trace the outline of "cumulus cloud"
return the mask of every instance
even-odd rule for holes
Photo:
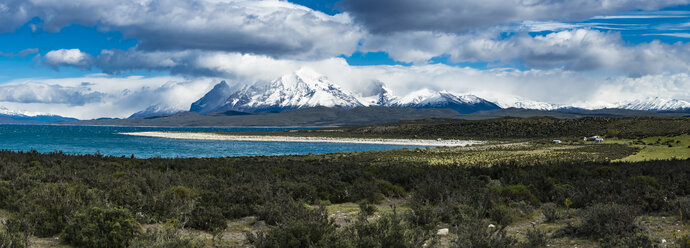
[[[136,38],[138,42],[138,49],[149,51],[190,49],[220,51],[238,51],[247,53],[264,54],[279,57],[306,58],[319,58],[349,54],[355,51],[363,32],[359,26],[354,24],[348,14],[329,15],[298,5],[284,1],[274,0],[257,1],[253,0],[160,0],[146,1],[134,0],[112,1],[90,0],[74,0],[67,2],[60,0],[6,0],[0,6],[0,31],[11,31],[34,17],[39,17],[44,21],[42,29],[54,32],[71,24],[78,24],[97,27],[105,31],[113,30],[122,32],[126,38]]]
[[[463,35],[423,32],[415,32],[398,35],[375,35],[364,41],[361,49],[365,51],[386,51],[393,59],[423,65],[435,57],[448,55],[451,62],[488,62],[494,67],[521,65],[536,69],[552,69],[557,68],[570,71],[602,71],[637,76],[670,72],[683,72],[690,69],[690,44],[686,43],[669,44],[657,41],[634,45],[626,44],[617,32],[605,32],[589,29],[575,29],[534,36],[526,34],[517,34],[508,38],[502,38],[490,32],[482,32]],[[105,72],[115,74],[126,71],[143,69],[165,71],[187,76],[233,77],[246,74],[249,70],[259,76],[266,75],[277,77],[288,71],[297,69],[290,59],[276,59],[269,56],[237,53],[193,50],[167,52],[163,51],[150,52],[132,49],[128,50],[105,50],[95,59],[91,61]],[[322,63],[328,59],[302,61],[302,63]],[[263,68],[260,72],[250,68]]]
[[[42,63],[57,69],[62,66],[69,66],[81,68],[89,68],[93,63],[93,57],[83,52],[78,49],[62,49],[50,51],[44,55]]]
[[[640,0],[619,0],[615,1],[585,0],[574,1],[570,0],[439,0],[432,1],[421,0],[343,0],[342,6],[373,33],[388,33],[406,31],[432,31],[450,33],[461,33],[472,29],[489,27],[494,25],[505,24],[529,20],[536,21],[546,21],[555,20],[574,21],[587,19],[594,16],[633,10],[657,10],[664,7],[690,3],[688,0],[658,0],[654,1]]]
[[[449,55],[451,62],[486,62],[511,66],[517,62],[530,68],[542,69],[559,68],[575,71],[614,71],[636,76],[666,72],[680,72],[690,70],[690,44],[686,43],[669,44],[656,41],[634,45],[626,44],[617,32],[605,32],[589,29],[574,29],[533,36],[523,33],[506,38],[494,35],[489,32],[464,35],[425,32],[399,33],[392,35],[375,35],[366,40],[363,45],[363,50],[374,51],[386,50],[395,60],[422,63],[438,56]]]

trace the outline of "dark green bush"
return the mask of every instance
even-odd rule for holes
[[[85,212],[77,212],[74,216],[72,221],[65,229],[61,236],[64,242],[77,247],[127,247],[131,239],[133,239],[138,232],[138,226],[132,214],[127,209],[94,207]]]
[[[518,241],[514,238],[507,235],[504,227],[498,226],[490,226],[489,222],[477,219],[473,219],[460,225],[457,225],[450,229],[457,237],[451,241],[451,247],[466,248],[464,247],[482,248],[505,247],[503,248],[517,247]]]
[[[30,227],[28,221],[25,219],[18,218],[18,217],[14,215],[3,221],[5,223],[0,223],[0,247],[5,248],[24,248],[30,246]]]
[[[375,181],[378,185],[380,190],[385,196],[390,197],[394,197],[398,198],[403,197],[407,197],[407,193],[403,187],[397,185],[393,185],[391,182],[381,179],[379,179]]]
[[[562,218],[562,212],[561,210],[556,204],[552,203],[547,203],[543,205],[542,204],[541,211],[545,217],[547,222],[552,222],[558,220]]]
[[[55,235],[60,233],[67,224],[67,220],[77,211],[91,204],[97,196],[97,193],[82,184],[66,185],[61,185],[54,183],[47,183],[38,185],[25,195],[20,210],[20,214],[28,219],[33,233],[40,237],[46,237]]]
[[[681,216],[682,217],[682,221],[686,221],[684,222],[690,221],[690,199],[689,195],[684,197],[680,197],[676,199],[672,205],[675,210],[673,214],[677,214]]]
[[[540,230],[535,228],[531,229],[529,229],[526,234],[526,238],[527,238],[526,242],[522,243],[520,247],[529,248],[535,248],[546,247],[548,242],[548,238],[546,232]]]
[[[285,208],[284,216],[280,216],[283,221],[276,222],[276,226],[272,227],[267,231],[259,231],[257,234],[247,233],[247,238],[251,244],[258,248],[271,247],[326,247],[330,244],[337,244],[340,242],[332,240],[337,238],[336,233],[336,226],[328,217],[327,211],[323,208],[315,209],[308,209],[303,206],[292,205]]]
[[[201,230],[210,231],[220,231],[224,230],[227,226],[227,224],[220,208],[214,206],[204,205],[198,205],[191,213],[189,217],[189,221],[187,222],[187,226],[197,229]]]
[[[427,245],[434,244],[435,240],[433,238],[435,233],[431,230],[423,230],[419,227],[404,222],[405,217],[393,212],[392,214],[385,214],[379,218],[369,221],[365,219],[357,222],[345,228],[340,234],[341,243],[348,247],[358,248],[363,247],[398,247],[402,248],[407,247],[422,247],[428,241]]]
[[[504,197],[513,201],[523,201],[529,203],[534,206],[538,206],[540,202],[538,198],[532,194],[530,190],[524,185],[519,184],[517,185],[511,185],[503,187],[496,187],[492,188],[493,191],[498,193],[500,196]]]
[[[599,241],[601,248],[616,248],[620,247],[637,248],[652,248],[659,247],[658,241],[653,240],[647,233],[642,232],[638,232],[631,235],[623,237],[619,236],[610,235],[600,239]]]
[[[376,211],[378,211],[377,207],[375,205],[366,203],[367,202],[363,202],[359,204],[359,210],[360,210],[359,214],[361,218],[366,219],[366,218],[374,215]]]
[[[584,210],[582,218],[583,218],[581,226],[577,227],[579,232],[584,235],[596,238],[603,238],[607,236],[624,236],[632,234],[635,230],[636,226],[634,221],[636,217],[636,211],[630,206],[615,204],[596,204]]]

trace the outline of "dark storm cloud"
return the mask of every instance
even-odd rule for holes
[[[454,33],[460,33],[472,29],[529,20],[579,20],[586,19],[599,15],[631,10],[656,10],[664,7],[689,3],[689,0],[658,0],[654,1],[640,0],[605,1],[597,0],[432,0],[343,0],[341,6],[374,33],[384,33],[406,31],[434,31]]]

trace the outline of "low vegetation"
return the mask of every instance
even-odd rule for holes
[[[640,136],[623,140],[626,135],[636,132],[621,128],[619,142],[592,144],[573,139],[560,145],[550,144],[549,139],[500,142],[479,146],[456,148],[410,149],[379,152],[360,152],[297,156],[169,159],[159,158],[143,159],[94,155],[78,156],[54,153],[0,151],[0,247],[26,247],[46,238],[74,247],[408,247],[555,247],[576,245],[580,247],[643,247],[688,245],[688,210],[690,195],[690,159],[613,162],[634,156],[649,146],[633,144],[636,140],[647,142],[660,134],[653,130]],[[666,139],[683,140],[675,127],[658,143],[663,144]]]

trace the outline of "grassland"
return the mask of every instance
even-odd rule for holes
[[[616,161],[625,161],[629,162],[636,161],[659,160],[668,159],[686,159],[690,158],[690,135],[686,134],[683,135],[667,137],[663,136],[652,136],[633,140],[631,139],[615,139],[607,140],[606,143],[626,144],[640,149],[640,151],[630,156],[624,158]]]

